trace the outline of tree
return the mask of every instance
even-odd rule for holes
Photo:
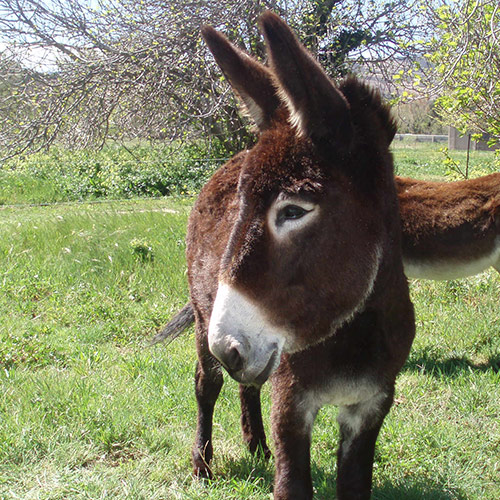
[[[427,57],[429,68],[421,84],[429,94],[436,97],[435,108],[445,122],[456,127],[462,132],[489,133],[495,142],[500,141],[500,6],[497,0],[460,0],[453,3],[445,2],[428,12],[435,25],[434,35],[430,41]]]
[[[362,70],[364,73],[381,74],[380,66],[390,61],[395,64],[404,59],[414,58],[420,48],[414,41],[424,36],[427,31],[427,21],[422,15],[419,0],[398,0],[385,2],[354,0],[322,0],[311,2],[307,2],[299,20],[291,23],[307,47],[315,53],[325,69],[333,76],[341,76]]]
[[[252,54],[263,54],[262,43],[257,27],[257,18],[264,9],[272,9],[284,17],[299,33],[334,77],[351,71],[359,60],[377,62],[405,52],[410,38],[418,31],[419,26],[410,12],[417,10],[417,2],[399,0],[382,3],[371,0],[300,0],[290,3],[285,0],[197,0],[174,0],[167,2],[156,0],[53,0],[46,2],[35,0],[0,0],[0,47],[5,47],[0,68],[0,82],[9,82],[10,93],[0,94],[0,146],[11,155],[47,147],[57,140],[72,146],[102,145],[107,139],[120,140],[142,139],[165,140],[218,137],[228,154],[245,147],[249,141],[247,124],[234,111],[231,92],[201,40],[199,33],[201,24],[212,24]],[[27,54],[47,54],[51,64],[42,67],[34,62],[27,64]]]
[[[54,0],[47,2],[32,0],[0,0],[0,31],[4,40],[14,40],[15,44],[3,59],[22,62],[27,50],[49,50],[54,62],[47,68],[24,68],[17,78],[8,77],[12,83],[11,94],[0,102],[0,111],[5,118],[0,125],[0,138],[11,154],[48,146],[58,139],[72,146],[100,145],[109,138],[120,139],[146,138],[167,140],[211,134],[229,137],[228,129],[236,133],[244,126],[227,104],[228,89],[221,82],[199,36],[199,27],[205,22],[223,26],[234,25],[234,19],[256,18],[264,6],[250,0],[243,0],[237,3],[226,1],[180,2],[100,0],[96,2],[80,2],[73,0]],[[236,30],[249,40],[252,36],[242,24]]]

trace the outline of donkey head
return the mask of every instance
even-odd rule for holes
[[[378,117],[379,112],[367,108],[374,95],[355,82],[347,83],[344,94],[332,82],[312,57],[300,44],[285,23],[268,11],[261,18],[261,27],[266,41],[269,68],[252,59],[211,28],[205,26],[203,35],[221,68],[261,130],[259,141],[245,156],[238,184],[239,213],[220,264],[219,285],[210,321],[208,338],[210,350],[237,380],[244,383],[262,384],[279,364],[282,352],[297,352],[328,338],[363,307],[371,294],[384,253],[385,230],[382,213],[384,187],[392,175],[392,165],[388,148],[391,137],[390,126]]]

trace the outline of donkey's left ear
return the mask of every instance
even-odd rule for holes
[[[260,21],[261,29],[265,37],[270,67],[276,77],[279,94],[290,111],[291,123],[296,126],[299,134],[309,137],[315,142],[328,147],[332,146],[340,152],[349,149],[352,137],[351,115],[348,102],[308,51],[302,46],[288,26],[275,14],[269,11],[262,14]]]
[[[281,102],[277,95],[270,70],[261,63],[251,57],[233,44],[223,35],[210,26],[203,26],[202,31],[203,37],[218,64],[229,81],[236,95],[239,99],[247,113],[253,120],[261,131],[269,127],[277,110],[281,106]]]

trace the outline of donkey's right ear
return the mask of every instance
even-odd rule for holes
[[[204,39],[221,69],[231,85],[235,93],[244,106],[245,110],[261,131],[268,128],[281,102],[277,95],[270,70],[265,66],[257,61],[235,46],[223,35],[210,26],[203,26],[202,33]]]

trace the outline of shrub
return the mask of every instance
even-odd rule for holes
[[[207,151],[194,145],[182,146],[176,144],[165,146],[138,145],[133,147],[108,146],[99,151],[81,150],[71,151],[56,147],[47,152],[35,153],[25,157],[14,158],[4,163],[4,170],[11,176],[22,176],[26,179],[34,179],[51,185],[54,191],[58,193],[56,199],[75,200],[104,198],[127,198],[139,196],[153,197],[171,195],[188,195],[196,193],[203,185],[222,161],[209,157]],[[8,199],[3,195],[1,202],[8,203]],[[56,201],[40,199],[30,201]]]

